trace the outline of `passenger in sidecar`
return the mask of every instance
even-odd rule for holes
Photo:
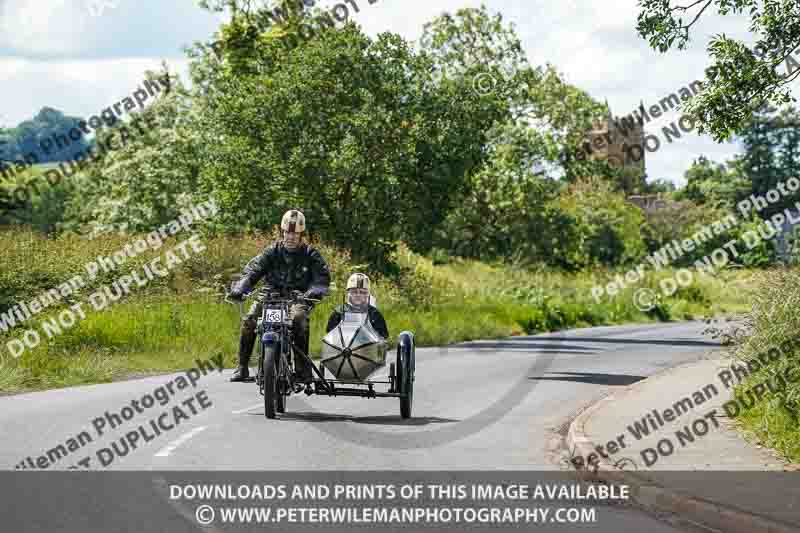
[[[371,304],[374,300],[370,293],[370,280],[364,273],[354,273],[349,277],[346,288],[347,292],[346,301],[344,305],[337,306],[330,316],[326,328],[326,332],[330,332],[339,325],[345,313],[367,313],[370,325],[380,336],[387,340],[389,339],[389,333],[387,325],[383,316],[376,306]]]

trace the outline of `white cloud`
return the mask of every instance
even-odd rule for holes
[[[10,59],[0,59],[0,86],[4,86],[4,95],[14,102],[14,107],[2,109],[5,124],[16,124],[33,116],[44,106],[56,108],[68,115],[86,117],[97,113],[132,93],[143,82],[145,70],[161,71],[161,59],[133,58],[111,60],[49,61]],[[171,72],[178,72],[186,80],[188,61],[181,56],[167,62]]]
[[[180,49],[195,40],[209,41],[223,16],[197,8],[195,0],[115,0],[97,16],[91,16],[87,3],[95,0],[0,0],[0,81],[4,97],[0,109],[0,122],[15,124],[30,117],[46,104],[78,117],[94,113],[128,95],[142,81],[145,69],[158,69],[162,58],[185,76],[188,64]],[[563,73],[567,79],[601,101],[607,99],[616,115],[627,115],[643,101],[647,107],[695,79],[701,79],[709,61],[705,47],[712,34],[724,33],[734,38],[750,38],[745,17],[721,17],[709,11],[697,26],[694,39],[685,50],[658,54],[636,32],[637,0],[424,0],[377,0],[373,5],[367,0],[355,0],[361,11],[349,13],[371,36],[389,30],[411,41],[419,39],[424,24],[444,12],[486,4],[490,11],[502,13],[506,21],[513,23],[533,66],[551,62]],[[702,153],[720,161],[734,153],[736,145],[715,143],[707,137],[690,134],[646,157],[649,176],[680,180],[693,159]],[[646,125],[647,130],[662,137],[661,129],[680,115],[673,113]],[[330,6],[339,0],[324,0],[320,3]]]
[[[62,0],[38,0],[34,1],[18,0],[9,0],[0,7],[0,46],[15,49],[26,50],[34,54],[48,54],[67,55],[82,51],[84,37],[88,28],[85,9],[81,2]]]
[[[193,40],[208,40],[217,27],[220,16],[201,9],[194,0],[172,0],[165,2],[154,0],[4,0],[0,5],[0,55],[42,59],[85,59],[89,58],[173,56],[180,52],[182,46],[191,44]],[[93,2],[100,2],[98,11],[89,8]]]

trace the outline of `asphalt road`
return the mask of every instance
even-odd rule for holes
[[[553,452],[559,438],[558,432],[578,410],[606,394],[611,388],[626,386],[668,367],[699,358],[719,345],[703,334],[703,322],[593,328],[495,341],[468,342],[444,348],[418,348],[413,418],[401,420],[398,400],[293,396],[287,400],[287,413],[278,420],[267,420],[255,384],[229,384],[230,370],[210,372],[182,390],[176,374],[102,385],[55,390],[0,398],[0,425],[3,429],[0,463],[8,469],[63,469],[88,466],[90,470],[203,471],[235,470],[438,471],[563,471]],[[604,508],[603,528],[592,531],[648,530],[652,532],[676,531],[670,526],[629,508]],[[145,398],[163,386],[166,401],[146,408]],[[116,413],[122,419],[116,430],[110,427]],[[136,399],[141,413],[129,408]],[[136,431],[135,450],[129,446]]]

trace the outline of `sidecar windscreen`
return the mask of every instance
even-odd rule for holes
[[[344,380],[362,381],[385,364],[386,346],[385,340],[376,333],[369,324],[366,313],[353,313],[347,312],[338,326],[329,332],[322,340],[322,363],[337,379]]]

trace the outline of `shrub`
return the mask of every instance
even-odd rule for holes
[[[640,209],[627,201],[622,195],[614,192],[608,182],[600,179],[589,179],[572,184],[550,207],[555,210],[553,236],[553,261],[570,270],[578,270],[598,265],[619,265],[629,263],[639,258],[646,251],[640,229],[644,222],[644,217]]]
[[[800,299],[800,269],[795,268],[777,268],[761,273],[758,277],[759,290],[753,299],[752,309],[747,318],[749,333],[739,338],[734,348],[735,358],[745,361],[756,360],[757,356],[774,347],[786,346],[787,341],[797,347],[800,340],[800,315],[797,310]],[[769,446],[774,447],[794,461],[800,461],[800,409],[800,382],[788,380],[786,387],[770,394],[743,418],[745,427],[754,432]],[[742,387],[750,387],[755,383],[769,379],[776,383],[779,376],[797,375],[800,370],[800,350],[789,348],[780,358],[750,375]]]

